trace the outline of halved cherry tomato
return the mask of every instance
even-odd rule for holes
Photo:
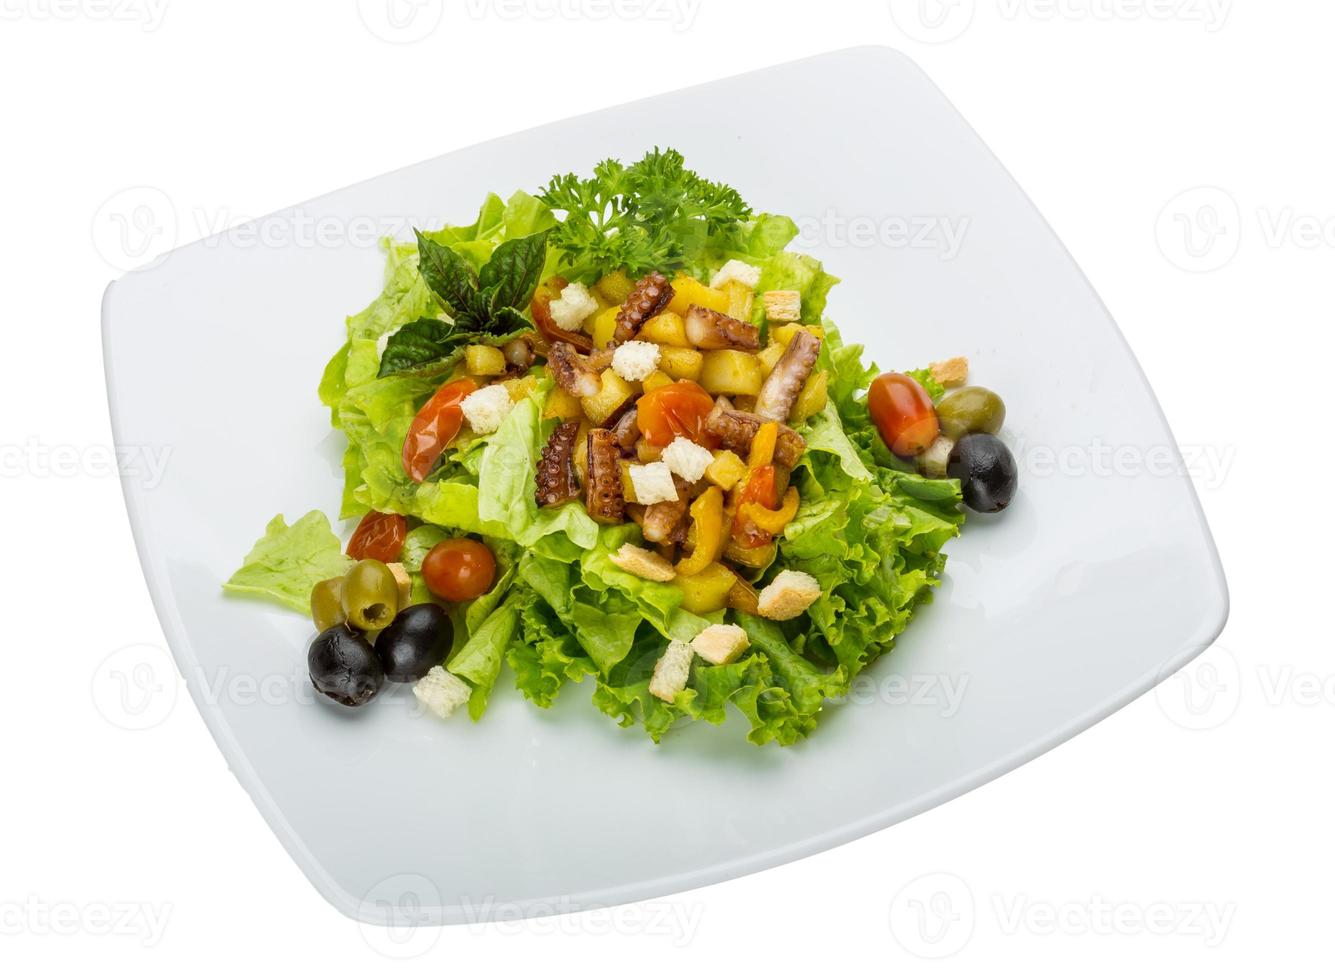
[[[372,559],[387,563],[399,561],[407,531],[407,520],[401,515],[370,511],[362,519],[349,542],[346,551],[348,556],[357,560]]]
[[[656,389],[640,398],[637,403],[637,422],[641,432],[651,446],[666,447],[678,436],[683,436],[708,448],[715,448],[718,440],[705,430],[705,420],[714,407],[714,399],[699,385],[691,381],[679,381]]]
[[[434,594],[448,601],[458,602],[474,599],[490,590],[495,580],[496,564],[492,552],[482,543],[469,538],[457,538],[443,541],[435,545],[424,559],[421,570],[427,588]]]
[[[466,378],[443,385],[423,407],[413,419],[403,445],[402,459],[405,472],[416,482],[423,482],[448,444],[459,433],[463,419],[460,403],[479,387],[473,380]]]
[[[550,313],[550,305],[569,284],[567,280],[560,276],[552,278],[541,284],[535,289],[531,303],[531,310],[534,322],[543,338],[549,343],[563,341],[572,345],[581,353],[587,354],[593,351],[593,343],[591,338],[585,334],[566,330],[558,326]]]
[[[772,535],[759,528],[745,516],[746,504],[754,503],[773,511],[778,503],[777,475],[775,465],[764,465],[752,471],[736,500],[737,514],[732,529],[733,537],[745,548],[759,548],[772,541]]]
[[[867,397],[868,409],[884,441],[895,454],[904,457],[915,456],[927,449],[940,433],[939,421],[930,396],[920,383],[906,374],[888,373],[876,378],[870,386]]]

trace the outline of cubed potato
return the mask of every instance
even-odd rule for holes
[[[594,289],[609,305],[619,307],[625,302],[634,284],[623,270],[617,270],[604,276],[595,283]]]
[[[518,403],[531,395],[537,389],[538,377],[531,375],[525,375],[520,377],[507,379],[501,382],[513,402]]]
[[[675,380],[687,380],[696,381],[700,379],[703,365],[705,361],[705,355],[696,350],[679,347],[662,346],[661,351],[659,370]]]
[[[691,346],[688,341],[683,317],[671,311],[664,311],[644,323],[635,339],[669,346],[685,348]]]
[[[660,461],[665,447],[658,447],[652,446],[646,439],[640,439],[636,444],[636,453],[638,461],[642,464],[647,464]]]
[[[602,388],[598,394],[580,399],[585,416],[595,426],[602,426],[620,408],[629,400],[638,394],[638,386],[624,380],[609,367],[601,376]]]
[[[616,318],[620,310],[620,306],[611,306],[595,315],[592,330],[592,337],[594,346],[600,349],[605,348],[612,341],[616,326]]]
[[[584,417],[580,398],[560,388],[554,388],[548,392],[543,415],[545,419],[555,418],[564,421],[580,420]]]
[[[706,470],[705,477],[708,481],[726,492],[731,491],[745,475],[747,471],[746,463],[734,452],[727,450],[715,452],[714,460]]]
[[[750,322],[754,299],[754,292],[752,288],[735,280],[730,280],[721,287],[728,300],[728,307],[727,314],[736,319]]]
[[[624,499],[629,503],[638,503],[633,482],[630,477],[630,470],[631,462],[628,460],[621,460],[619,464],[620,468],[621,481]]]
[[[679,275],[672,283],[674,294],[668,305],[670,311],[682,317],[686,315],[691,305],[697,305],[726,314],[729,307],[728,296],[724,291],[712,288],[691,277]]]
[[[673,379],[661,370],[656,370],[642,382],[643,391],[647,394],[657,389],[673,383]]]
[[[828,402],[828,372],[823,370],[811,373],[798,396],[790,413],[790,421],[794,424],[800,424],[819,412],[823,411]]]
[[[761,365],[762,374],[766,379],[786,350],[786,345],[772,341],[768,346],[757,355]]]
[[[716,562],[706,567],[704,571],[692,576],[679,576],[672,582],[683,591],[682,608],[699,616],[719,611],[727,607],[727,599],[737,579],[737,575],[722,565]]]
[[[505,374],[508,366],[504,354],[499,348],[485,345],[468,345],[465,349],[465,370],[470,375],[487,377]]]
[[[764,380],[759,359],[753,354],[732,350],[704,351],[702,368],[697,380],[706,391],[715,395],[742,396],[754,396],[759,393]]]
[[[793,323],[770,327],[769,335],[771,343],[777,343],[786,348],[798,331],[807,331],[819,339],[823,339],[824,335],[823,327],[816,325],[805,325]]]

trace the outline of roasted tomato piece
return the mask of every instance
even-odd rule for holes
[[[558,326],[550,313],[550,303],[557,298],[569,283],[562,277],[554,277],[539,285],[535,290],[530,307],[533,319],[543,339],[549,344],[563,341],[570,344],[583,354],[592,353],[593,343],[590,337],[582,333],[566,330]]]
[[[401,515],[371,511],[364,516],[349,541],[346,552],[349,557],[358,560],[370,558],[386,563],[397,562],[400,556],[407,531],[407,520]]]
[[[927,449],[940,433],[939,421],[930,396],[919,382],[907,375],[896,373],[887,373],[876,378],[870,386],[867,397],[868,409],[884,441],[895,454],[904,457],[915,456]]]
[[[403,446],[402,459],[405,472],[416,482],[423,482],[446,447],[455,437],[462,426],[463,418],[461,402],[478,388],[477,383],[466,378],[443,385],[422,408],[412,421]]]
[[[691,381],[679,381],[656,389],[640,398],[637,403],[637,420],[641,433],[652,447],[666,447],[679,435],[710,448],[715,448],[718,439],[706,430],[705,421],[714,407],[714,399],[699,385]]]

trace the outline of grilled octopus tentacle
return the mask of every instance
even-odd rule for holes
[[[644,322],[659,313],[673,297],[674,291],[667,278],[658,272],[652,272],[636,282],[617,316],[613,338],[622,343],[633,338]]]
[[[640,430],[638,424],[638,411],[632,407],[620,418],[612,428],[613,434],[621,450],[628,452],[632,450],[640,435]]]
[[[710,350],[731,349],[754,351],[760,348],[759,328],[755,325],[732,317],[720,312],[692,304],[685,319],[685,328],[689,341],[700,349]]]
[[[754,412],[767,420],[782,422],[787,420],[797,398],[815,366],[821,347],[821,340],[809,331],[802,330],[797,332],[758,393]]]
[[[590,431],[588,437],[588,476],[586,490],[586,507],[590,516],[597,522],[607,524],[623,523],[625,511],[625,501],[622,487],[620,465],[620,448],[611,430],[599,428]]]
[[[720,440],[724,447],[745,458],[759,429],[767,420],[753,413],[732,409],[716,409],[706,421],[706,429]],[[797,464],[806,448],[805,441],[798,433],[785,424],[779,422],[779,431],[774,457],[775,462],[791,468]]]
[[[579,425],[576,421],[562,423],[556,428],[542,452],[537,466],[536,483],[536,498],[539,505],[545,507],[556,506],[579,496],[578,477],[574,463],[574,452]]]
[[[648,542],[659,544],[684,541],[688,523],[688,503],[685,483],[679,477],[675,481],[679,498],[674,501],[664,501],[649,505],[646,509],[641,522],[642,534]]]
[[[600,371],[607,365],[597,367],[602,358],[598,355],[587,357],[577,352],[573,346],[563,341],[558,341],[552,345],[548,355],[548,364],[553,376],[560,387],[578,397],[589,397],[598,394],[601,389]]]

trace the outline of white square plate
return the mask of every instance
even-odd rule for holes
[[[1227,590],[1212,540],[1157,403],[1116,326],[1063,246],[997,160],[916,65],[889,49],[857,48],[745,75],[509,136],[349,187],[262,221],[270,245],[233,233],[184,247],[111,285],[103,309],[108,389],[117,444],[171,450],[164,478],[153,487],[131,475],[124,486],[143,568],[166,636],[198,707],[236,775],[312,883],[341,911],[365,921],[457,922],[496,914],[534,914],[642,899],[760,870],[879,830],[984,783],[1069,738],[1146,691],[1208,646],[1227,618]],[[916,698],[887,683],[869,700],[832,707],[812,739],[787,750],[746,745],[740,726],[690,726],[655,746],[638,731],[622,731],[588,704],[592,685],[569,689],[549,713],[525,704],[504,674],[482,723],[415,717],[407,687],[351,719],[316,708],[302,674],[310,627],[301,617],[221,595],[220,587],[274,513],[338,512],[340,442],[314,392],[324,363],[343,339],[343,319],[378,293],[383,257],[367,235],[297,235],[299,227],[360,228],[393,215],[425,227],[470,219],[486,191],[534,190],[556,171],[586,172],[604,155],[633,159],[653,145],[676,146],[700,173],[735,185],[756,208],[794,215],[805,228],[802,245],[842,279],[826,311],[884,367],[907,368],[966,353],[978,381],[1004,394],[1010,408],[1005,434],[1025,468],[1017,502],[999,519],[973,519],[955,543],[941,590],[872,679],[911,678]],[[914,227],[968,224],[958,255],[899,235],[896,217]]]

